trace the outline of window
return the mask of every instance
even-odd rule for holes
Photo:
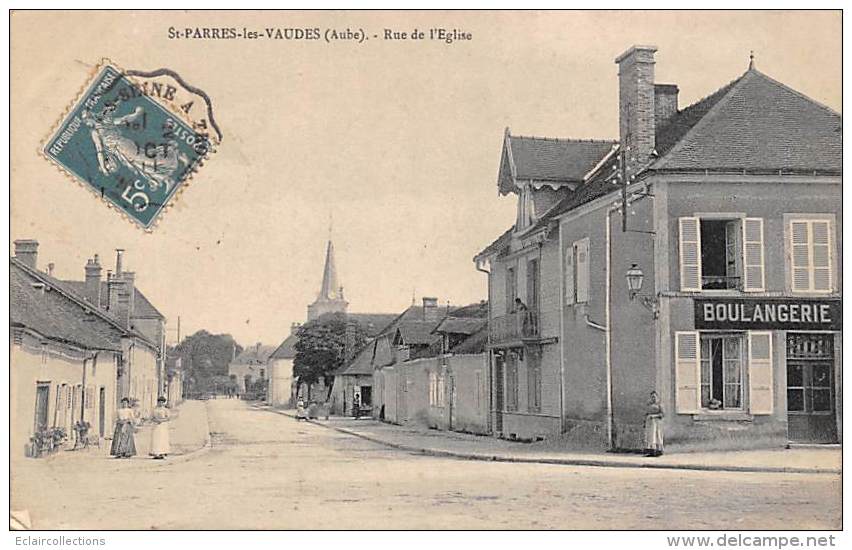
[[[437,391],[436,406],[442,409],[445,405],[445,377],[442,375],[437,375]]]
[[[482,396],[482,391],[483,387],[482,380],[482,371],[478,370],[475,373],[475,386],[474,399],[475,408],[478,412],[481,408]]]
[[[538,311],[539,289],[540,282],[539,277],[539,264],[537,259],[530,259],[527,263],[527,287],[526,304],[528,308],[533,311]]]
[[[517,296],[517,281],[515,267],[507,267],[506,272],[506,312],[509,313],[513,312],[515,307],[515,300]]]
[[[763,240],[763,218],[710,218],[684,217],[679,219],[680,257],[680,271],[681,291],[723,290],[763,291],[765,287]]]
[[[529,353],[527,359],[528,407],[528,412],[541,413],[541,364],[535,354]]]
[[[565,260],[565,294],[566,304],[571,305],[577,303],[585,303],[589,301],[589,291],[590,269],[589,255],[590,243],[588,238],[586,238],[575,242],[567,247],[564,254]]]
[[[748,411],[755,415],[772,414],[774,406],[773,385],[772,332],[752,331],[740,333],[700,333],[696,331],[675,332],[675,362],[676,408],[678,414],[696,414],[702,411],[715,410],[745,410],[745,387],[748,392]]]
[[[743,349],[743,339],[741,335],[712,335],[702,334],[700,355],[701,367],[701,407],[709,410],[742,409]]]
[[[788,266],[790,285],[792,292],[831,292],[833,288],[833,275],[832,271],[833,257],[833,252],[829,219],[794,219],[789,222],[789,262]]]
[[[506,411],[518,411],[518,352],[514,351],[510,351],[507,356],[505,365],[506,379]]]

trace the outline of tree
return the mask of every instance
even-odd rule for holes
[[[215,385],[214,376],[228,376],[228,366],[234,356],[242,352],[242,347],[238,345],[230,334],[213,334],[205,330],[200,330],[187,337],[171,350],[174,355],[181,358],[181,363],[191,392],[202,391]]]
[[[294,375],[299,382],[308,384],[308,396],[310,400],[310,386],[323,380],[330,392],[334,377],[334,373],[366,343],[368,336],[357,321],[348,321],[344,313],[336,313],[322,316],[301,326],[297,333],[298,340],[295,345],[296,354],[294,360]]]

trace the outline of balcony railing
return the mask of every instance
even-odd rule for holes
[[[529,339],[535,339],[540,337],[540,318],[537,311],[527,310],[523,310],[492,318],[489,324],[490,342],[493,344],[498,344]]]

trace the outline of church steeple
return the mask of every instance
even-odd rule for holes
[[[342,289],[339,285],[334,257],[334,250],[333,243],[330,239],[327,244],[327,249],[323,274],[321,289],[318,296],[317,300],[332,300],[342,298]]]
[[[348,305],[343,295],[343,288],[339,284],[334,255],[334,248],[332,240],[329,238],[327,248],[322,280],[321,288],[317,297],[313,304],[309,305],[307,309],[307,314],[308,322],[326,313],[339,312],[345,313]]]

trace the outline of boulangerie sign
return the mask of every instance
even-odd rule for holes
[[[785,330],[840,330],[842,326],[842,305],[840,299],[755,299],[722,298],[718,299],[695,299],[695,329]]]

